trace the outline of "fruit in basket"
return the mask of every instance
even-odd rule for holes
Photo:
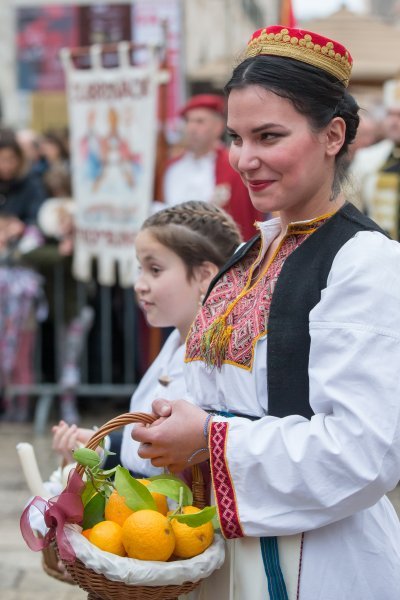
[[[158,512],[166,516],[168,512],[169,509],[167,501],[166,496],[157,492],[151,492],[152,496],[153,497],[157,507]],[[140,479],[136,480],[138,481],[147,487],[148,486],[152,483],[149,479]]]
[[[171,524],[167,517],[156,511],[147,509],[135,512],[126,519],[122,528],[122,541],[128,556],[132,558],[143,560],[167,561],[174,552],[175,544],[175,538]]]
[[[211,545],[214,534],[212,521],[216,516],[216,507],[207,506],[201,510],[193,506],[193,493],[183,480],[171,474],[158,475],[145,480],[135,479],[126,468],[119,465],[109,470],[103,470],[90,449],[82,448],[76,459],[85,468],[86,484],[81,496],[84,508],[82,522],[84,530],[92,528],[88,539],[101,549],[120,555],[142,560],[166,561],[173,555],[179,558],[190,558],[201,553]],[[178,507],[173,512],[167,513],[167,497],[175,502]],[[174,529],[175,527],[179,541],[176,548]]]
[[[124,497],[119,494],[115,489],[111,494],[106,503],[104,515],[106,520],[112,521],[122,526],[125,521],[134,511],[129,508],[126,503]]]
[[[117,490],[114,490],[106,501],[104,515],[106,520],[110,520],[115,522],[122,526],[126,519],[134,512],[126,503],[125,497],[119,494]],[[168,511],[168,504],[165,495],[155,492],[151,492],[151,496],[153,497],[157,510],[164,515],[166,515]],[[138,479],[136,480],[146,487],[150,485],[150,480],[142,479]]]
[[[107,521],[102,521],[93,526],[89,535],[89,541],[102,550],[121,556],[126,556],[126,552],[122,540],[122,527],[115,522],[105,520]]]
[[[92,528],[88,528],[90,529],[81,530],[83,531],[81,532],[83,536],[87,538],[89,541],[89,537],[92,530]]]
[[[191,527],[183,522],[179,522],[176,518],[172,518],[171,524],[175,537],[175,543],[174,556],[181,558],[191,558],[200,554],[206,550],[212,544],[214,537],[214,529],[211,520],[196,527]],[[186,515],[200,512],[200,509],[193,506],[184,506],[181,512]]]

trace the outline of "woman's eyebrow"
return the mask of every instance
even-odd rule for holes
[[[257,133],[259,132],[268,129],[283,128],[285,127],[281,124],[277,123],[265,123],[255,128],[251,129],[251,133]],[[236,133],[233,129],[228,126],[226,127],[227,133]]]

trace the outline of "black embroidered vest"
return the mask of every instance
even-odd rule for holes
[[[320,301],[322,290],[327,286],[327,279],[334,259],[339,249],[359,231],[378,231],[385,234],[372,220],[362,214],[351,203],[347,203],[302,243],[286,260],[276,283],[271,303],[268,324],[267,365],[269,415],[280,417],[296,414],[309,418],[314,414],[309,403],[309,389],[308,366],[310,346],[309,321],[309,313]],[[220,277],[243,257],[259,238],[258,234],[238,250],[211,283],[205,301],[211,290]]]

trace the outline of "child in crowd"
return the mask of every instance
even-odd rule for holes
[[[140,271],[135,287],[138,300],[149,324],[156,327],[174,327],[157,358],[145,374],[132,397],[130,411],[151,412],[151,402],[158,397],[179,398],[185,391],[183,371],[186,336],[210,283],[221,267],[233,253],[241,241],[239,231],[233,220],[223,211],[209,203],[190,201],[162,210],[148,218],[144,223],[136,239],[136,248]],[[78,443],[85,444],[93,434],[93,430],[80,428],[62,421],[53,428],[53,447],[67,463],[73,461],[72,452]],[[137,446],[130,436],[132,426],[127,426],[124,431],[121,452],[121,463],[135,474],[151,476],[161,471],[137,456]]]

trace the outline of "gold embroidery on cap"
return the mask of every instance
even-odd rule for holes
[[[284,28],[278,33],[267,33],[266,29],[262,29],[260,35],[250,41],[244,53],[242,60],[264,54],[284,56],[298,60],[310,64],[328,72],[343,82],[347,88],[349,81],[352,65],[349,59],[349,55],[347,51],[343,55],[335,51],[333,42],[329,41],[323,46],[313,43],[311,34],[305,34],[301,39],[295,36],[291,37],[288,30]]]

